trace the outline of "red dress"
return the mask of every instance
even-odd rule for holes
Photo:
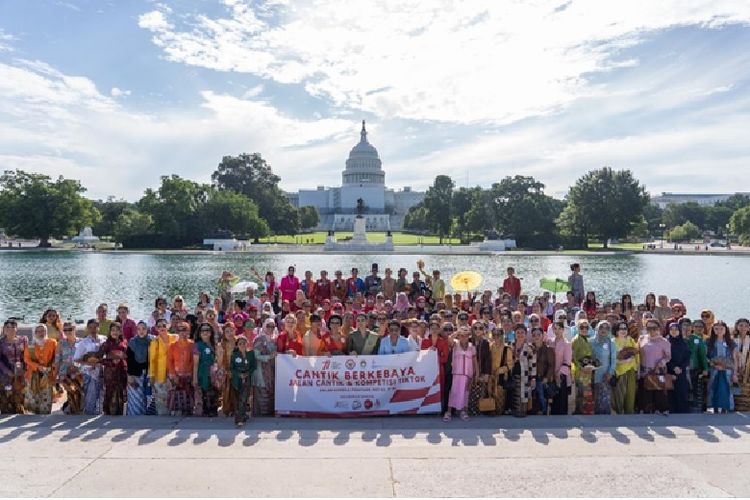
[[[444,369],[445,365],[448,361],[450,353],[447,342],[441,337],[439,336],[435,346],[438,354],[439,372],[439,379],[441,387],[441,392],[444,385]],[[420,348],[422,351],[434,346],[430,335],[423,339]]]

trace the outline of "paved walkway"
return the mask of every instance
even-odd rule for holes
[[[449,425],[434,417],[416,417],[340,420],[271,418],[252,420],[245,429],[236,430],[229,419],[134,417],[0,416],[0,496],[402,496],[750,496],[750,416],[732,415],[637,416],[492,418],[480,417],[465,423],[455,420]]]

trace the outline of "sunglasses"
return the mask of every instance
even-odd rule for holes
[[[72,328],[64,328],[63,331],[66,332],[71,332],[75,330]]]
[[[212,330],[210,329],[201,329],[200,332],[203,333],[212,333]]]
[[[452,332],[455,330],[452,328],[443,328],[442,331],[445,332]]]

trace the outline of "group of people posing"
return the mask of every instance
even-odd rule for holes
[[[188,306],[182,296],[155,299],[153,314],[141,321],[131,318],[128,306],[121,303],[111,319],[107,305],[102,303],[80,333],[74,323],[62,322],[57,310],[46,310],[29,338],[19,333],[16,319],[5,320],[0,345],[0,413],[50,413],[54,401],[63,401],[63,411],[70,414],[233,416],[239,426],[251,416],[274,415],[274,363],[276,355],[309,356],[390,355],[425,349],[437,350],[442,398],[442,418],[446,421],[482,414],[602,414],[714,412],[745,411],[750,407],[750,321],[740,318],[731,326],[704,309],[695,320],[688,319],[684,303],[649,293],[637,306],[627,294],[617,301],[600,303],[594,291],[585,291],[580,265],[573,263],[564,302],[548,291],[532,297],[524,292],[513,267],[497,291],[449,294],[438,270],[427,273],[421,260],[410,281],[404,267],[393,277],[389,268],[381,278],[377,264],[363,280],[355,267],[347,278],[338,270],[330,280],[325,270],[315,280],[309,270],[301,280],[292,266],[278,282],[272,270],[262,276],[251,267],[257,286],[249,286],[239,300],[230,292],[238,280],[231,272],[224,272],[216,285],[216,298],[203,291],[194,307]]]

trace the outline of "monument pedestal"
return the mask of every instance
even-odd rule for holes
[[[366,218],[359,216],[354,219],[354,231],[351,240],[344,242],[337,242],[333,234],[329,234],[324,245],[324,250],[328,251],[351,252],[391,252],[394,250],[392,237],[389,232],[385,243],[373,243],[367,240],[366,225]]]

